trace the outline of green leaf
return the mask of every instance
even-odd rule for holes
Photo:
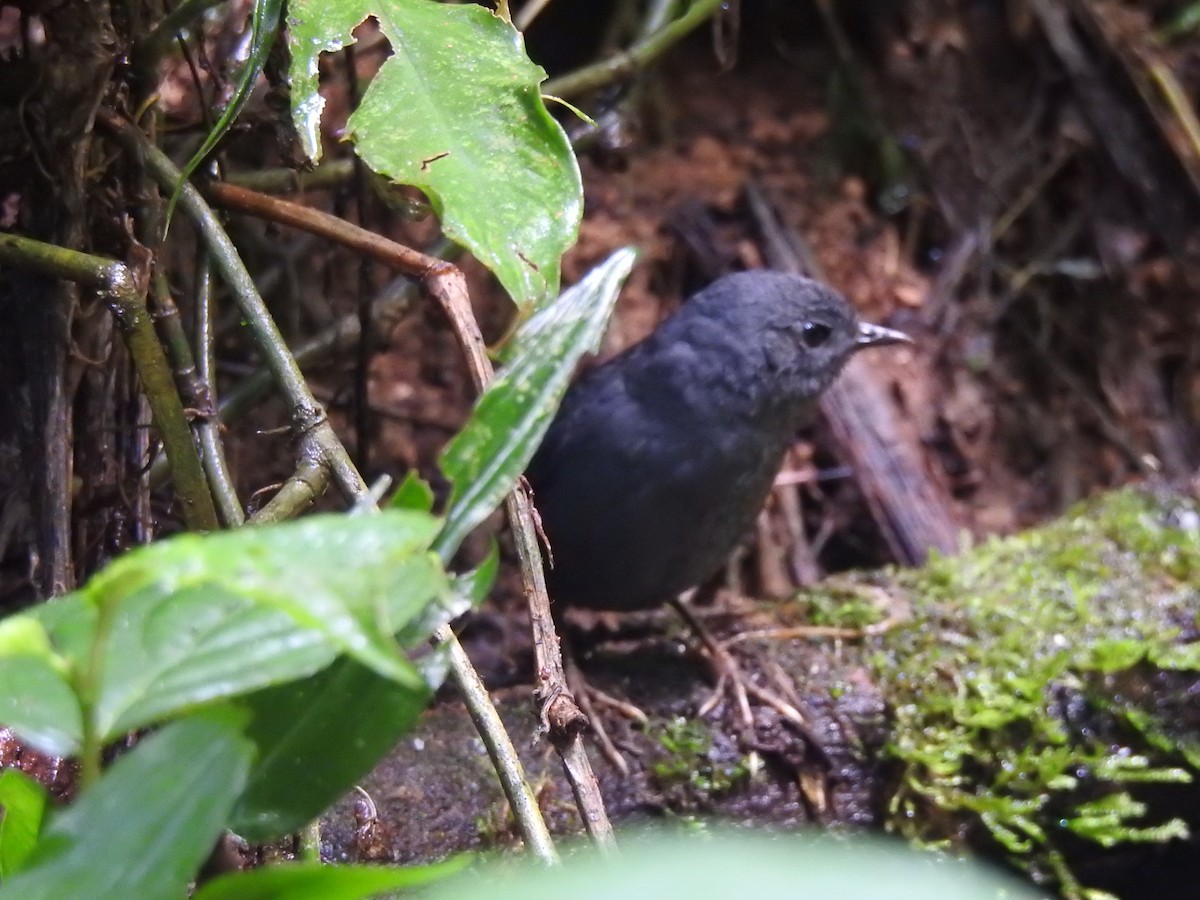
[[[249,101],[259,76],[264,68],[279,28],[284,0],[255,0],[251,21],[251,39],[246,63],[239,74],[235,90],[229,102],[199,148],[183,167],[179,184],[173,193],[168,206],[166,221],[170,220],[183,185],[190,176],[216,146]]]
[[[220,876],[205,884],[195,894],[191,900],[358,900],[376,895],[382,892],[417,887],[442,879],[463,869],[470,862],[471,856],[462,855],[437,864],[400,868],[388,866],[299,864],[276,865]]]
[[[390,511],[372,517],[315,516],[296,522],[211,535],[186,535],[136,550],[113,563],[78,593],[36,608],[26,614],[42,624],[57,655],[43,664],[26,655],[0,657],[0,685],[15,689],[0,699],[0,713],[14,712],[13,728],[36,737],[37,746],[63,752],[77,750],[80,730],[77,703],[51,663],[61,657],[87,688],[96,732],[105,740],[197,706],[310,675],[345,653],[413,690],[424,690],[424,680],[396,644],[392,635],[414,621],[447,616],[460,607],[439,561],[427,548],[441,521],[418,512]]]
[[[479,605],[488,594],[495,580],[499,566],[499,550],[495,539],[490,542],[487,555],[474,570],[452,576],[452,588],[456,595],[469,601],[473,607]]]
[[[1152,662],[1157,666],[1164,669],[1191,671],[1200,671],[1200,641],[1193,641],[1189,643],[1171,644],[1164,647],[1155,646],[1152,651]]]
[[[434,500],[434,494],[432,489],[426,481],[414,470],[410,470],[391,498],[388,504],[389,508],[413,510],[426,513],[432,512]]]
[[[660,900],[665,897],[693,900],[727,900],[731,897],[768,897],[783,900],[814,900],[819,897],[840,900],[961,900],[965,898],[1006,898],[1010,900],[1032,900],[1046,894],[989,867],[908,848],[898,841],[859,837],[833,839],[784,834],[760,835],[717,830],[688,836],[655,832],[623,834],[620,856],[582,850],[565,859],[562,866],[491,864],[422,892],[428,900],[493,900],[498,897],[526,900]]]
[[[82,712],[74,690],[69,681],[67,662],[53,650],[48,632],[42,622],[30,615],[21,614],[0,621],[0,720],[38,750],[54,755],[68,755],[78,749],[82,726]]]
[[[0,891],[2,900],[55,900],[81,896],[93,900],[174,900],[185,896],[189,884],[215,844],[248,771],[252,749],[230,717],[213,717],[183,719],[150,736],[114,763],[104,776],[72,805],[51,817],[23,872],[6,881]]]
[[[231,827],[250,841],[266,841],[301,828],[351,788],[412,727],[431,697],[431,688],[402,686],[351,660],[343,658],[310,679],[260,691],[242,701],[253,717],[246,735],[260,747],[259,756],[231,820]]]
[[[7,879],[20,869],[36,845],[47,801],[46,791],[40,784],[17,769],[7,769],[0,776],[0,879]]]
[[[373,15],[393,50],[348,121],[347,130],[362,158],[376,171],[400,183],[418,186],[429,198],[448,237],[465,246],[494,273],[522,310],[549,300],[558,292],[561,255],[575,242],[582,209],[582,187],[578,166],[565,134],[546,109],[538,89],[546,74],[526,56],[521,35],[506,21],[478,4],[450,5],[421,0],[292,0],[289,9],[293,117],[305,150],[315,162],[320,153],[319,124],[323,101],[318,92],[319,53],[337,50],[351,42],[354,27]]]
[[[281,525],[202,536],[185,535],[119,559],[89,590],[115,608],[102,665],[102,684],[96,707],[97,731],[109,738],[183,708],[305,676],[329,664],[338,653],[347,653],[385,676],[414,687],[421,686],[418,674],[393,641],[392,634],[433,601],[449,594],[445,574],[426,548],[439,523],[430,516],[395,511],[371,517],[314,516]],[[105,595],[108,584],[145,583],[135,595]]]
[[[468,422],[443,451],[440,467],[454,485],[445,525],[434,546],[444,559],[450,558],[468,532],[491,513],[524,470],[548,428],[580,356],[598,347],[619,291],[637,256],[632,249],[619,249],[555,301],[526,321],[517,332],[506,356],[507,365],[482,394]]]
[[[1130,638],[1098,639],[1088,647],[1084,666],[1107,674],[1126,670],[1144,660],[1147,651],[1146,642]]]

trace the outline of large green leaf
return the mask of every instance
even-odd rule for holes
[[[633,249],[619,249],[555,301],[539,311],[522,325],[511,343],[504,368],[482,394],[468,422],[446,448],[441,457],[441,468],[454,486],[445,526],[435,545],[442,558],[449,559],[467,533],[491,513],[524,470],[546,432],[580,356],[598,347],[621,286],[637,257]]]
[[[57,900],[86,897],[90,900],[178,900],[186,895],[187,887],[216,842],[248,771],[253,747],[240,735],[238,724],[228,716],[184,719],[166,726],[119,759],[91,789],[49,821],[24,870],[0,887],[1,900]]]
[[[375,865],[350,865],[292,864],[263,867],[249,871],[227,874],[208,882],[197,891],[191,900],[359,900],[386,892],[418,887],[454,874],[471,861],[465,854],[437,864],[400,868]]]
[[[38,838],[47,801],[46,791],[40,784],[17,769],[7,769],[0,776],[0,881],[8,878],[20,869],[36,845]]]
[[[320,155],[319,124],[323,101],[318,92],[319,53],[338,50],[352,41],[351,31],[367,17],[374,17],[393,50],[348,121],[347,130],[363,159],[376,171],[396,181],[418,187],[428,196],[448,237],[465,246],[492,271],[522,309],[550,300],[558,291],[561,255],[575,242],[582,209],[582,187],[578,166],[565,134],[545,108],[538,88],[546,73],[526,56],[521,35],[506,21],[478,4],[449,5],[423,0],[291,0],[288,13],[293,117],[306,151],[315,161]]]
[[[299,829],[350,789],[412,726],[430,699],[430,688],[402,686],[345,657],[311,678],[261,691],[242,701],[254,715],[247,733],[261,751],[231,820],[231,828],[251,841],[265,841]]]
[[[260,754],[232,820],[235,831],[252,840],[264,841],[299,829],[345,793],[377,763],[414,724],[447,671],[444,651],[427,649],[428,638],[441,625],[482,601],[495,577],[499,556],[494,544],[476,569],[452,577],[452,602],[429,606],[396,633],[396,641],[405,649],[427,648],[417,663],[424,679],[420,687],[397,683],[346,657],[309,679],[281,685],[248,696],[243,702],[253,715],[248,734],[260,748]]]
[[[665,897],[693,900],[727,900],[731,897],[767,897],[778,900],[1035,900],[1047,894],[987,866],[908,848],[900,841],[869,837],[828,837],[720,831],[693,834],[623,833],[620,855],[584,851],[574,854],[558,868],[527,864],[515,867],[508,859],[443,883],[421,894],[429,900],[493,900],[498,897],[526,900],[612,900],[660,900]]]
[[[78,698],[69,680],[69,662],[53,650],[45,625],[30,615],[16,615],[0,622],[0,722],[15,730],[23,739],[44,752],[54,755],[67,755],[78,748],[82,731],[82,712]]]
[[[77,751],[81,720],[70,684],[77,685],[96,733],[105,740],[211,701],[231,697],[313,674],[344,653],[413,691],[425,690],[425,681],[397,645],[393,635],[415,621],[440,620],[462,606],[429,545],[441,522],[423,513],[395,510],[371,517],[315,516],[293,523],[204,536],[186,535],[134,551],[111,564],[81,591],[29,611],[16,625],[18,640],[0,641],[0,687],[13,690],[0,697],[0,719],[44,750],[62,753]],[[38,651],[37,625],[48,638],[49,648]]]

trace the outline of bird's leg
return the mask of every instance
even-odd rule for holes
[[[670,600],[671,604],[705,646],[717,678],[717,684],[713,692],[697,711],[703,717],[717,705],[726,688],[731,692],[736,706],[740,723],[745,728],[753,727],[753,717],[748,698],[745,679],[736,661],[726,648],[719,642],[687,604],[677,598]],[[710,597],[716,593],[716,582],[711,582],[697,589],[693,596]]]
[[[749,700],[750,696],[772,709],[807,735],[810,729],[805,718],[795,706],[783,697],[754,683],[744,672],[726,646],[714,636],[687,603],[675,598],[671,604],[704,644],[717,677],[717,685],[713,693],[698,710],[700,715],[706,715],[720,700],[726,689],[732,694],[740,723],[747,729],[753,726],[753,717]],[[698,598],[711,598],[717,591],[718,583],[714,580],[698,588],[691,598],[693,603]]]

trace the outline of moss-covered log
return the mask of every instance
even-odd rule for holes
[[[808,723],[800,728],[768,707],[756,708],[753,732],[739,734],[725,703],[703,721],[689,715],[710,692],[702,663],[683,649],[689,637],[665,618],[640,641],[599,644],[583,659],[593,683],[640,705],[651,717],[644,728],[601,714],[632,769],[627,777],[599,763],[610,810],[618,820],[720,818],[746,824],[790,827],[806,823],[891,829],[925,846],[969,849],[1000,858],[1068,897],[1123,896],[1161,876],[1160,896],[1176,896],[1167,885],[1195,884],[1200,870],[1194,842],[1200,757],[1200,509],[1192,496],[1164,490],[1126,490],[1083,505],[1053,524],[1017,537],[992,540],[955,558],[936,558],[922,570],[895,570],[837,579],[791,600],[708,620],[731,644],[752,681],[790,701]],[[333,854],[409,859],[512,841],[501,797],[465,714],[450,700],[429,713],[424,730],[406,742],[365,784],[379,816],[359,799],[349,798],[325,823]],[[540,786],[543,805],[560,831],[574,830],[569,794],[546,752],[535,745],[527,691],[516,687],[501,692],[502,706]],[[753,635],[768,626],[795,628],[816,625],[810,636],[784,640]]]

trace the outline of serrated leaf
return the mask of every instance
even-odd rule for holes
[[[244,784],[253,748],[239,733],[238,723],[227,717],[185,718],[148,737],[114,763],[101,779],[73,803],[50,819],[25,869],[0,887],[0,898],[16,900],[59,900],[70,897],[86,897],[90,900],[172,900],[186,896],[187,888],[221,832],[232,804]]]
[[[467,423],[443,451],[440,463],[453,488],[444,528],[434,546],[444,559],[450,558],[468,532],[486,518],[516,482],[535,452],[550,423],[581,355],[598,347],[621,286],[635,262],[636,252],[626,247],[617,251],[561,296],[525,322],[517,332],[506,356],[507,364],[480,397]]]
[[[293,117],[305,150],[314,161],[320,156],[319,123],[323,102],[318,91],[319,53],[337,50],[352,41],[351,31],[367,17],[374,17],[393,50],[348,121],[347,130],[362,158],[376,171],[398,182],[419,187],[429,198],[448,237],[465,246],[494,273],[517,304],[524,310],[547,301],[558,292],[561,255],[575,242],[582,210],[582,185],[577,163],[565,134],[546,109],[538,89],[546,74],[526,56],[520,32],[493,12],[475,4],[450,5],[421,0],[292,0],[289,9]]]
[[[383,892],[418,887],[442,879],[463,869],[472,859],[464,854],[436,864],[401,868],[373,865],[353,865],[291,864],[268,866],[249,871],[226,874],[209,881],[194,894],[192,900],[357,900],[378,895]]]

